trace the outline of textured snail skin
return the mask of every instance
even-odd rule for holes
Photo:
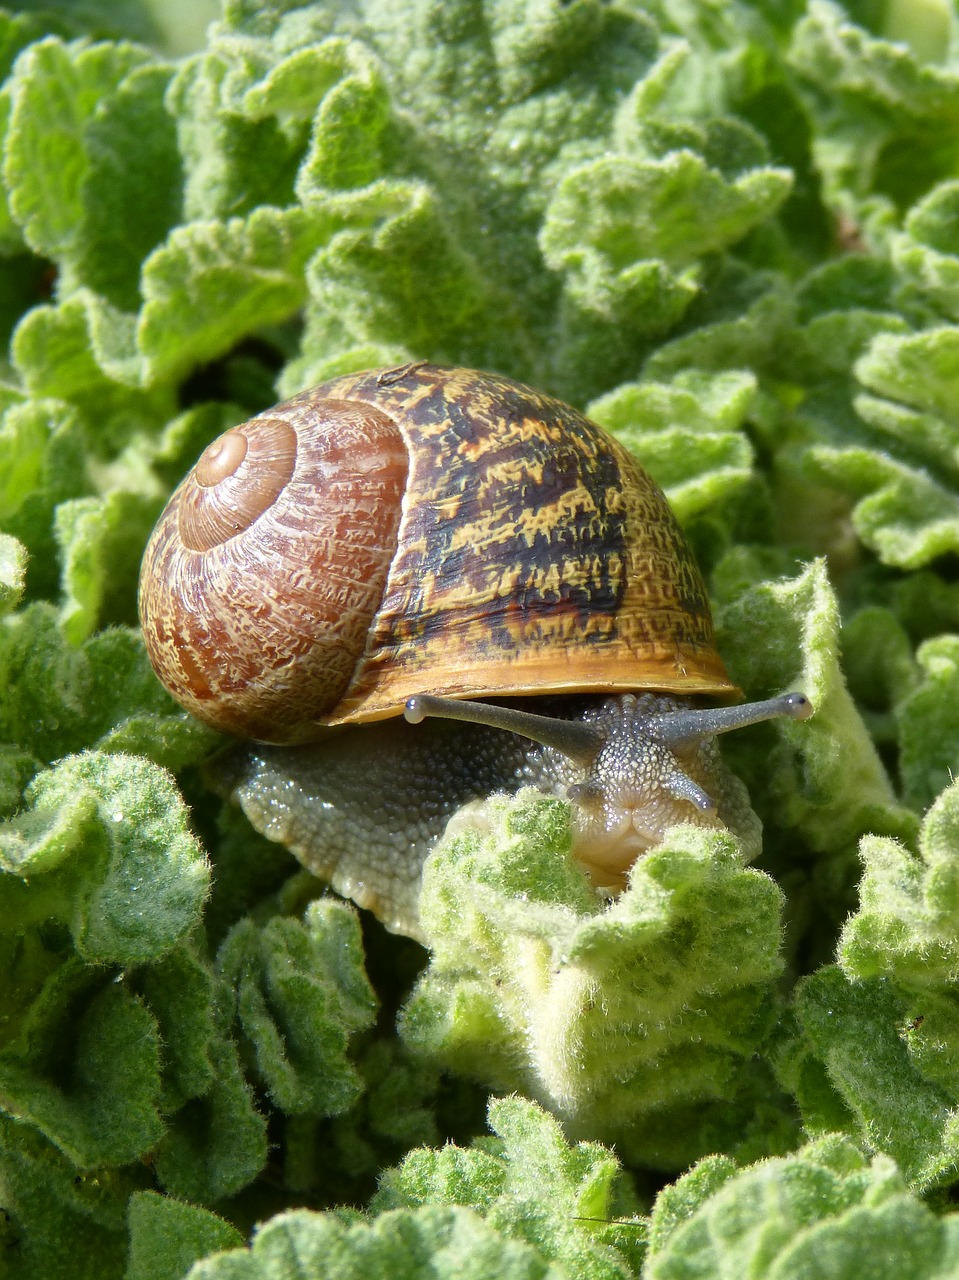
[[[521,739],[478,726],[432,722],[414,728],[399,719],[360,728],[331,731],[327,740],[292,748],[251,744],[237,747],[207,766],[207,776],[214,788],[241,806],[254,827],[268,838],[283,844],[313,873],[329,882],[337,892],[372,911],[391,931],[420,939],[418,903],[423,864],[454,811],[469,800],[522,786],[535,755]]]
[[[471,802],[528,785],[561,797],[587,777],[583,769],[555,750],[485,726],[431,720],[414,727],[400,720],[331,732],[326,741],[297,747],[237,746],[208,769],[216,789],[239,803],[260,833],[287,846],[303,864],[340,893],[374,912],[390,930],[421,939],[418,904],[424,862],[455,812]],[[717,802],[708,813],[667,794],[661,787],[654,760],[636,749],[632,726],[642,731],[643,713],[663,713],[684,704],[668,697],[626,695],[605,700],[577,697],[545,700],[547,714],[585,720],[611,730],[609,746],[595,773],[600,795],[572,803],[573,853],[598,889],[621,890],[633,861],[660,840],[667,828],[681,822],[731,830],[742,840],[747,858],[758,856],[762,830],[742,783],[724,767],[714,738],[705,739],[679,757],[684,770]]]

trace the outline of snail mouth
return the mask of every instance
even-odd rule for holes
[[[669,827],[683,823],[692,823],[699,826],[722,826],[721,821],[712,813],[704,813],[690,804],[673,800],[651,805],[648,798],[633,805],[573,805],[573,856],[588,872],[593,883],[599,888],[618,890],[625,888],[629,871],[637,860],[661,842]]]
[[[574,816],[573,833],[573,855],[588,872],[594,884],[599,888],[621,889],[625,887],[627,875],[634,862],[660,840],[662,832],[650,829],[648,818],[641,810],[627,810],[603,815],[581,823]]]

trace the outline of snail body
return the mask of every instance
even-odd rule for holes
[[[599,885],[618,888],[635,858],[678,820],[730,827],[756,850],[759,826],[740,783],[721,766],[714,734],[770,716],[809,714],[802,695],[702,712],[685,705],[688,697],[736,694],[716,651],[706,591],[696,564],[663,495],[634,459],[600,428],[568,406],[495,374],[416,364],[337,378],[235,427],[209,446],[164,511],[144,556],[139,606],[148,653],[161,680],[189,710],[217,728],[265,744],[239,748],[220,765],[220,787],[242,803],[258,829],[287,844],[308,866],[400,931],[417,934],[415,902],[422,861],[453,811],[468,800],[530,784],[572,799],[575,853]],[[549,698],[550,717],[525,711]]]

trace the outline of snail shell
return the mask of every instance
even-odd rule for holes
[[[715,648],[707,596],[699,570],[661,491],[635,460],[603,430],[568,406],[501,376],[415,364],[337,378],[233,428],[208,447],[161,517],[144,556],[140,596],[141,621],[149,655],[162,682],[197,717],[226,732],[274,743],[309,742],[326,727],[399,716],[408,697],[425,691],[459,698],[655,689],[684,695],[735,693]]]

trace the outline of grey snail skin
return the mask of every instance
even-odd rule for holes
[[[727,730],[777,717],[806,718],[813,708],[801,693],[735,706],[696,707],[695,698],[736,696],[716,649],[704,582],[664,495],[623,446],[574,409],[502,376],[420,363],[338,377],[232,428],[208,447],[163,512],[143,558],[139,610],[147,650],[159,678],[190,712],[243,741],[210,765],[214,786],[242,806],[255,827],[395,931],[419,937],[417,905],[423,862],[454,812],[470,801],[529,785],[571,801],[574,856],[601,890],[618,891],[634,861],[677,822],[729,829],[758,854],[761,830],[743,785],[723,765],[715,739]]]

